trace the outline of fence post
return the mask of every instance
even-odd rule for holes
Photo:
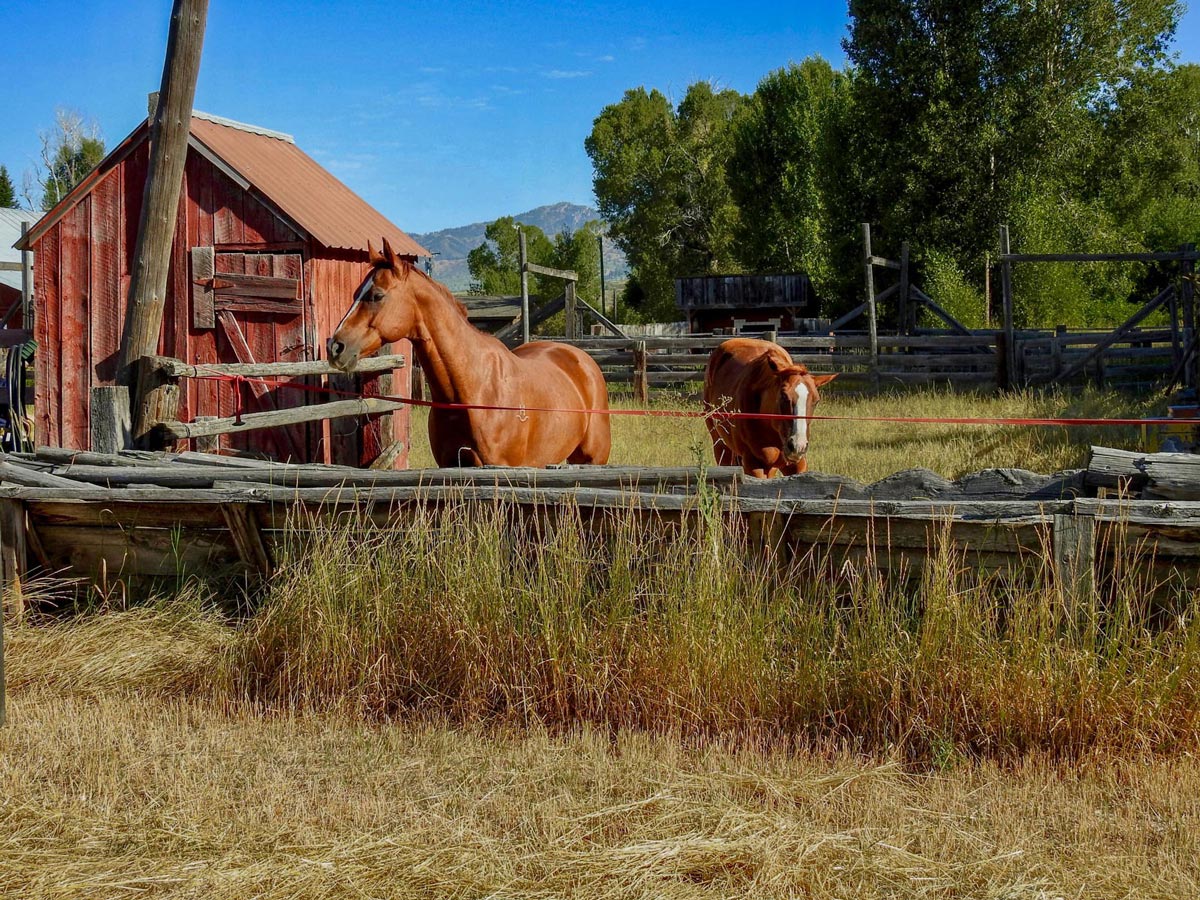
[[[899,334],[905,335],[911,334],[916,322],[910,322],[909,298],[910,278],[909,269],[910,247],[909,242],[903,242],[901,246],[900,271],[900,278],[898,292]]]
[[[177,381],[164,375],[162,371],[155,368],[151,357],[143,357],[137,364],[135,374],[142,389],[139,407],[134,417],[135,429],[133,436],[133,444],[142,449],[163,449],[163,442],[156,431],[157,424],[177,420],[180,400],[180,389]],[[234,385],[235,390],[241,390],[241,385]]]
[[[529,300],[526,241],[523,229],[518,228],[521,299],[522,343],[528,344],[530,340],[529,307]]]
[[[1063,366],[1063,345],[1064,339],[1067,329],[1066,325],[1061,324],[1056,326],[1052,341],[1051,352],[1052,358],[1053,376],[1056,381],[1062,372]]]
[[[1005,377],[1003,387],[1010,388],[1014,386],[1018,378],[1016,369],[1017,351],[1014,330],[1014,321],[1012,287],[1012,264],[1007,258],[1010,253],[1010,243],[1008,225],[1001,225],[999,230],[1001,259],[1001,283],[1003,326],[1005,338]]]
[[[877,325],[877,313],[875,299],[871,236],[871,228],[869,223],[861,223],[864,247],[865,301],[867,305],[869,338],[873,383],[877,389],[879,382],[879,355]]]
[[[128,387],[123,385],[97,386],[91,388],[90,427],[90,443],[92,452],[115,454],[132,446],[132,434],[131,411]]]
[[[1053,518],[1053,531],[1052,535],[1055,575],[1064,597],[1071,597],[1077,603],[1088,600],[1094,591],[1094,577],[1095,520],[1092,516],[1072,514],[1055,514]]]
[[[27,569],[28,556],[26,530],[26,512],[24,502],[14,499],[0,500],[0,570],[2,574],[4,601],[0,613],[0,619],[5,609],[11,612],[14,618],[20,619],[25,613],[25,600],[23,592],[23,583]]]
[[[22,329],[33,329],[33,310],[32,301],[33,295],[32,252],[28,250],[21,250],[21,269],[22,323]],[[28,234],[28,223],[21,222],[21,240],[23,244]]]
[[[569,341],[576,340],[577,322],[576,287],[575,281],[566,281],[564,289],[565,338]]]
[[[633,377],[633,387],[635,399],[639,402],[644,404],[648,402],[649,395],[648,374],[648,357],[646,341],[637,341],[634,346],[633,355],[634,368]]]
[[[1197,346],[1195,295],[1195,263],[1193,259],[1187,258],[1181,260],[1181,302],[1183,322],[1183,353],[1192,352],[1192,365],[1185,367],[1183,378],[1185,388],[1195,389],[1200,386],[1200,350]],[[1194,254],[1197,245],[1191,243],[1182,245],[1181,250],[1186,254]]]

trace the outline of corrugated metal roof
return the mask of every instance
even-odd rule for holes
[[[429,252],[296,146],[290,135],[194,111],[191,123],[191,141],[197,143],[324,246],[337,249],[366,250],[368,240],[377,247],[386,236],[398,255],[429,256]],[[143,122],[110,154],[29,231],[33,243],[87,194],[98,180],[98,173],[107,171],[148,135],[147,122]],[[7,248],[19,235],[19,225],[17,235],[4,243]]]
[[[398,255],[426,256],[430,253],[295,145],[288,136],[207,116],[194,116],[191,127],[192,135],[252,185],[261,194],[321,243],[331,248],[366,249],[368,240],[377,247],[386,236]]]
[[[21,262],[21,252],[12,246],[20,239],[22,221],[32,227],[39,217],[39,213],[18,209],[0,208],[0,262]],[[0,270],[0,282],[15,289],[21,289],[21,273],[17,271],[8,271]]]

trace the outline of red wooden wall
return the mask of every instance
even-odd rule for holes
[[[343,314],[366,270],[366,252],[334,251],[316,244],[195,151],[189,151],[172,255],[159,353],[194,363],[238,362],[248,354],[257,362],[311,360],[324,356],[323,344]],[[139,141],[101,180],[36,243],[35,281],[37,290],[35,418],[37,443],[55,446],[88,448],[90,387],[114,383],[148,158],[148,142]],[[267,430],[223,437],[224,446],[313,461],[334,461],[358,465],[390,442],[390,432],[407,439],[406,409],[391,422],[375,422],[365,429],[355,418],[295,427],[285,433]],[[276,314],[268,304],[241,303],[219,315],[216,327],[198,327],[193,315],[193,282],[190,250],[194,247],[214,247],[217,272],[296,279],[299,287],[294,314]],[[187,378],[181,399],[180,418],[187,421],[201,415],[229,416],[235,413],[234,384]],[[297,406],[332,399],[286,388],[272,389],[269,398],[256,397],[250,386],[242,386],[242,410]],[[389,378],[361,386],[368,392],[390,392]],[[394,387],[407,386],[407,379],[396,378]]]

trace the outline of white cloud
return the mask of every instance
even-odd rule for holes
[[[572,79],[591,76],[591,71],[575,70],[551,69],[542,73],[544,77],[555,79]]]

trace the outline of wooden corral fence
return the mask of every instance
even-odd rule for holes
[[[988,470],[951,482],[923,469],[899,473],[870,485],[820,473],[766,481],[744,478],[736,468],[665,468],[565,466],[547,469],[442,469],[379,471],[311,464],[299,465],[194,453],[121,452],[116,455],[42,447],[34,454],[9,455],[0,461],[0,545],[9,606],[20,608],[20,585],[34,572],[57,573],[110,588],[123,579],[270,572],[280,544],[299,526],[293,514],[300,508],[324,521],[351,512],[361,520],[387,524],[415,504],[468,500],[499,501],[527,510],[570,505],[590,517],[621,510],[643,518],[703,516],[702,492],[717,496],[722,517],[744,523],[753,551],[803,553],[815,547],[828,549],[838,558],[870,559],[886,570],[919,575],[924,561],[948,535],[967,565],[993,570],[1044,566],[1049,548],[1061,567],[1096,564],[1098,573],[1114,562],[1119,548],[1139,547],[1163,577],[1193,582],[1200,578],[1200,469],[1169,468],[1176,500],[1131,499],[1137,492],[1116,491],[1109,497],[1084,496],[1130,476],[1106,466],[1048,476],[1017,470]],[[1171,462],[1142,457],[1142,467]]]
[[[654,389],[692,390],[701,381],[708,354],[734,331],[775,340],[813,371],[838,373],[838,388],[864,391],[940,383],[979,388],[1095,384],[1133,391],[1194,387],[1200,382],[1196,319],[1196,262],[1200,257],[1193,245],[1159,253],[1011,254],[1007,226],[1000,229],[999,277],[1002,324],[996,329],[969,329],[912,281],[909,244],[902,244],[898,260],[874,254],[870,225],[862,224],[864,301],[835,321],[805,323],[805,333],[782,334],[780,318],[742,327],[709,334],[633,335],[604,320],[599,328],[607,333],[577,338],[573,331],[564,338],[593,355],[611,384],[631,384],[635,397],[644,401]],[[1116,329],[1017,329],[1014,325],[1014,266],[1045,263],[1085,263],[1121,261],[1175,265],[1178,277]],[[677,280],[677,299],[690,311],[699,306],[760,309],[764,300],[797,293],[797,286],[742,276]],[[566,305],[562,297],[532,317],[535,325]],[[919,327],[922,311],[942,326],[938,331]],[[881,332],[883,303],[896,333]],[[876,277],[891,276],[894,283],[877,290]],[[521,323],[513,323],[506,336],[516,335]]]
[[[20,617],[26,608],[26,586],[38,575],[58,578],[66,589],[98,590],[107,597],[144,586],[148,580],[235,577],[254,581],[271,575],[283,544],[341,520],[394,527],[415,507],[477,501],[503,504],[522,515],[577,514],[588,527],[607,528],[624,516],[635,516],[652,528],[718,514],[746,534],[748,551],[780,562],[822,552],[836,572],[847,561],[880,569],[891,577],[920,578],[931,555],[953,550],[967,567],[1062,585],[1067,596],[1088,597],[1097,581],[1135,566],[1149,590],[1195,589],[1200,581],[1200,466],[1175,459],[1101,457],[1092,470],[1045,476],[1019,470],[988,470],[951,482],[922,469],[898,474],[869,485],[819,473],[766,481],[744,478],[737,469],[603,467],[505,468],[375,471],[335,466],[291,464],[199,453],[97,452],[44,448],[0,458],[0,579],[6,613]],[[1170,490],[1174,500],[1134,499],[1136,481],[1148,497]],[[3,715],[3,632],[0,618],[0,722]],[[1096,491],[1113,490],[1112,497],[1083,496]]]
[[[1176,357],[1170,329],[1134,329],[1114,340],[1109,332],[1059,330],[1016,331],[1017,377],[1009,378],[1003,332],[937,333],[876,336],[874,354],[870,335],[845,333],[822,336],[743,332],[747,336],[773,338],[797,360],[817,372],[838,372],[838,389],[861,390],[942,383],[985,389],[1017,384],[1082,383],[1089,381],[1132,390],[1167,384]],[[708,354],[729,335],[669,335],[638,338],[590,337],[572,341],[593,356],[611,384],[630,384],[637,399],[645,400],[654,389],[691,389],[702,380]]]
[[[372,425],[364,430],[361,458],[349,462],[387,469],[407,460],[407,418],[402,427],[384,427],[379,418],[387,414],[407,416],[407,404],[378,395],[394,396],[395,375],[405,369],[408,360],[399,353],[361,359],[356,373],[366,376],[367,397],[338,397],[336,392],[357,393],[357,381],[332,368],[327,361],[196,365],[165,357],[146,357],[141,364],[149,371],[144,383],[152,386],[143,399],[143,413],[153,445],[163,448],[189,441],[198,449],[216,453],[221,437],[264,429],[285,429],[345,417],[366,418]],[[192,378],[225,380],[231,390],[249,389],[267,409],[222,416],[198,416],[189,422],[178,419],[182,381]],[[101,430],[93,429],[92,449],[118,449],[128,445],[117,427],[109,437]],[[304,392],[298,405],[293,395],[277,405],[269,398],[294,390]],[[118,410],[126,400],[116,396],[109,406]],[[93,417],[93,422],[108,422],[108,417]],[[332,389],[323,397],[322,388]]]

